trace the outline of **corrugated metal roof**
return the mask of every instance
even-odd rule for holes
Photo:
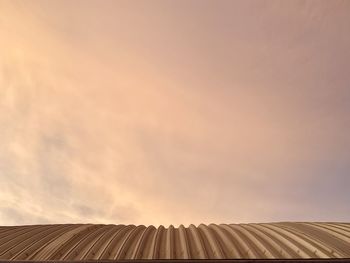
[[[186,228],[182,225],[177,228],[171,226],[167,228],[163,227],[126,225],[105,225],[83,224],[19,226],[5,227],[0,227],[0,259],[9,260],[86,260],[109,259],[113,260],[132,259],[237,259],[241,258],[252,259],[260,259],[277,258],[281,259],[296,258],[350,258],[350,223],[290,223],[239,224],[214,224],[206,225],[202,224],[197,227],[192,225]]]

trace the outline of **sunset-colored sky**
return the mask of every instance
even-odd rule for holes
[[[10,1],[0,0],[0,225],[79,222],[153,225],[290,221],[350,221],[350,1],[211,0],[87,1]]]

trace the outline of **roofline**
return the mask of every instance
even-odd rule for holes
[[[0,259],[0,263],[186,263],[184,262],[193,263],[324,263],[328,262],[335,263],[341,263],[350,262],[350,258],[329,258],[315,259],[311,258],[305,259],[302,258],[298,259],[142,259],[120,260],[59,260],[4,260]]]

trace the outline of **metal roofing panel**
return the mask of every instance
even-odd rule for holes
[[[309,222],[299,223],[284,222],[283,223],[243,224],[215,224],[184,227],[183,225],[176,227],[172,226],[164,227],[125,225],[98,225],[90,224],[40,225],[30,226],[0,227],[0,260],[116,260],[139,259],[275,259],[322,258],[350,258],[350,223],[313,223]]]

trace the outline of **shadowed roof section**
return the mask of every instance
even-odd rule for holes
[[[57,225],[9,226],[0,227],[0,260],[32,260],[36,261],[55,260],[71,261],[86,260],[172,259],[293,259],[350,258],[350,223],[294,223],[284,222],[282,223],[243,224],[215,224],[184,227],[182,225],[177,228],[171,226],[167,228],[163,227],[126,225],[69,224]]]

